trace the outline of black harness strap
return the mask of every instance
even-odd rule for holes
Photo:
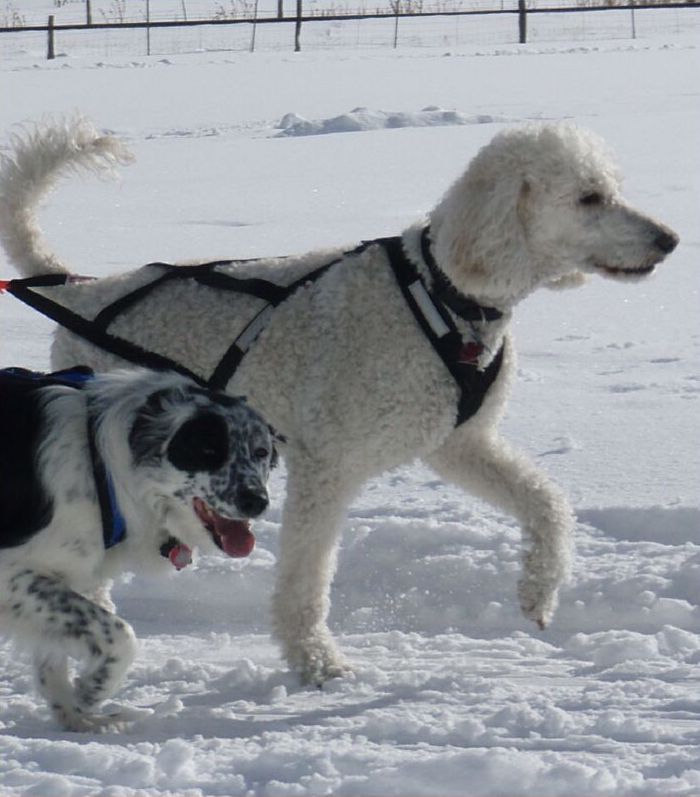
[[[268,302],[252,320],[225,352],[211,375],[208,383],[210,388],[216,390],[223,390],[233,376],[249,348],[250,344],[244,345],[243,341],[249,336],[251,344],[255,339],[262,329],[273,305]]]
[[[93,321],[104,329],[121,314],[165,283],[177,279],[192,279],[198,284],[213,288],[251,295],[275,306],[283,301],[289,294],[289,289],[264,280],[256,279],[240,279],[213,270],[218,266],[252,261],[219,261],[193,266],[177,266],[165,263],[151,263],[146,267],[163,269],[164,273],[149,283],[121,297],[101,310]]]
[[[278,289],[281,293],[277,296],[271,291],[267,298],[255,292],[257,298],[264,298],[267,303],[230,346],[220,361],[209,380],[209,386],[213,389],[224,389],[234,374],[250,345],[255,339],[264,326],[264,322],[269,314],[270,306],[275,307],[302,287],[313,283],[326,273],[329,269],[345,257],[359,254],[374,242],[368,241],[324,265],[283,288],[261,280],[238,280],[228,275],[215,272],[207,278],[207,283],[212,287],[222,287],[229,290],[239,291],[239,283],[255,283],[254,288],[259,288],[258,283]],[[216,286],[210,281],[211,277],[221,278]],[[241,292],[251,293],[250,289]],[[251,343],[243,343],[249,339]],[[260,327],[256,333],[256,326]]]
[[[217,271],[217,267],[252,261],[220,261],[192,266],[177,266],[165,263],[149,264],[164,271],[151,282],[123,296],[101,310],[92,322],[32,290],[32,288],[58,286],[73,280],[67,275],[52,275],[9,281],[4,289],[85,340],[130,362],[158,370],[171,369],[189,377],[199,384],[222,390],[232,377],[249,348],[263,329],[272,310],[302,287],[313,283],[344,258],[359,254],[372,245],[379,245],[384,248],[401,291],[418,324],[460,388],[457,418],[458,426],[477,412],[502,365],[504,344],[486,369],[480,370],[474,362],[465,361],[461,355],[464,343],[449,311],[469,322],[494,321],[503,316],[496,308],[483,306],[461,294],[452,286],[435,262],[430,249],[429,230],[426,226],[421,239],[422,253],[434,283],[432,291],[428,291],[416,268],[405,255],[400,236],[366,241],[285,287],[258,278],[239,278]],[[200,285],[254,296],[266,303],[228,348],[208,380],[194,373],[179,363],[108,332],[107,327],[121,314],[167,282],[183,278],[192,279]],[[439,334],[429,320],[414,291],[416,285],[420,287],[442,328]]]
[[[253,262],[252,260],[234,261],[218,261],[190,266],[180,266],[159,262],[149,264],[148,268],[163,269],[163,273],[152,281],[126,294],[102,309],[91,322],[31,292],[23,291],[22,287],[46,287],[63,284],[68,280],[64,275],[53,275],[49,278],[34,278],[12,281],[8,288],[15,296],[87,340],[132,362],[159,369],[168,368],[184,373],[199,383],[214,389],[223,389],[232,377],[252,342],[264,327],[260,322],[268,313],[269,306],[276,307],[302,286],[313,283],[342,258],[337,258],[285,287],[258,278],[238,278],[215,270],[220,266]],[[178,363],[107,332],[107,328],[116,318],[166,283],[176,279],[192,279],[198,284],[214,289],[246,294],[264,301],[265,305],[228,348],[208,380],[204,380]],[[343,257],[361,253],[371,242],[365,242],[352,251],[343,253]],[[241,341],[249,341],[244,346]]]
[[[438,335],[427,319],[410,287],[422,281],[415,267],[404,253],[401,237],[382,239],[378,241],[386,250],[391,267],[405,300],[422,330],[460,388],[456,426],[461,425],[479,410],[488,391],[498,375],[502,364],[504,349],[504,343],[485,370],[480,370],[476,365],[460,361],[460,353],[464,344],[461,336],[453,320],[434,293],[430,295],[434,307],[448,330],[444,335]],[[480,313],[475,317],[471,318],[480,306],[475,302],[467,300],[472,307],[468,309],[467,320],[483,320],[484,316]]]
[[[149,267],[164,269],[164,273],[145,285],[126,294],[102,309],[92,321],[84,318],[54,301],[35,292],[33,288],[61,286],[72,281],[70,275],[58,274],[15,280],[4,283],[4,289],[25,303],[72,332],[99,347],[135,364],[159,370],[170,369],[186,375],[201,385],[221,390],[228,382],[251,344],[241,346],[241,339],[251,338],[251,330],[271,305],[275,308],[302,286],[313,283],[342,258],[337,258],[287,286],[281,286],[265,280],[250,278],[238,278],[214,270],[218,266],[252,261],[219,261],[193,266],[177,266],[165,263],[151,263]],[[178,362],[157,353],[147,350],[132,342],[108,332],[107,328],[116,318],[167,282],[176,279],[192,279],[199,284],[216,289],[251,295],[265,302],[265,306],[229,347],[208,380],[194,373]],[[345,255],[358,254],[369,244],[364,243]],[[251,341],[263,330],[261,325]]]
[[[135,364],[158,370],[173,370],[187,376],[200,385],[206,384],[204,379],[177,362],[157,353],[149,351],[132,342],[111,334],[91,321],[31,290],[32,287],[46,287],[62,285],[69,281],[68,275],[53,275],[45,278],[29,278],[25,280],[13,280],[6,286],[6,290],[25,303],[80,337],[107,351]]]

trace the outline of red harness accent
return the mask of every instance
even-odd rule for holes
[[[464,343],[458,354],[458,363],[476,366],[478,366],[480,357],[484,350],[484,345],[476,341],[469,341]]]
[[[178,543],[169,551],[168,558],[173,565],[178,571],[189,565],[192,561],[192,550],[185,543]]]

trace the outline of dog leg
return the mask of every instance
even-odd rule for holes
[[[59,652],[45,653],[36,653],[34,658],[35,678],[37,689],[40,694],[47,702],[55,721],[64,729],[73,731],[86,730],[90,729],[81,710],[75,703],[74,691],[69,677],[67,656]]]
[[[543,628],[549,624],[557,607],[559,586],[567,579],[570,570],[571,538],[574,525],[573,513],[564,494],[523,455],[512,450],[504,440],[496,436],[488,437],[474,436],[458,431],[436,452],[426,457],[426,461],[439,475],[515,516],[521,523],[526,550],[523,555],[523,572],[518,585],[520,605],[524,614]]]
[[[136,652],[135,636],[130,626],[118,617],[106,611],[82,596],[66,588],[59,579],[25,570],[10,579],[10,589],[13,594],[13,624],[21,636],[35,642],[39,651],[34,660],[39,691],[47,700],[55,719],[68,730],[116,730],[123,726],[119,715],[96,715],[91,712],[103,701],[115,693]],[[83,661],[83,670],[72,685],[68,677],[67,656]]]
[[[291,668],[299,672],[302,682],[319,686],[326,680],[346,674],[350,668],[338,651],[327,625],[327,618],[330,606],[329,592],[336,565],[336,552],[345,510],[353,491],[348,485],[346,476],[340,477],[336,469],[309,457],[290,453],[287,459],[288,476],[287,493],[283,514],[276,586],[273,598],[273,623],[274,633]]]

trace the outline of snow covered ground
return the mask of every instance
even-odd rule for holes
[[[128,577],[115,590],[120,610],[140,634],[141,652],[118,700],[156,709],[129,734],[92,737],[60,732],[34,693],[25,660],[8,644],[0,644],[0,794],[50,797],[148,795],[537,795],[700,795],[700,325],[698,318],[700,58],[693,38],[681,36],[599,44],[439,50],[180,55],[166,58],[66,57],[50,64],[27,53],[2,62],[1,148],[17,122],[79,109],[129,142],[138,159],[117,184],[73,179],[61,187],[41,217],[50,240],[78,272],[113,273],[152,260],[251,256],[291,252],[396,232],[431,206],[479,147],[505,125],[531,119],[572,119],[603,134],[620,156],[629,199],[677,229],[682,244],[655,277],[633,286],[595,279],[577,292],[537,294],[518,311],[519,376],[505,422],[506,432],[568,491],[578,514],[576,570],[551,629],[539,633],[519,616],[514,598],[520,545],[515,522],[439,481],[420,464],[405,466],[371,483],[350,511],[333,594],[332,626],[357,671],[319,691],[299,687],[269,640],[268,614],[285,474],[275,473],[272,510],[257,525],[258,547],[245,562],[204,557],[197,566],[158,582]],[[47,368],[51,325],[7,296],[0,298],[0,364]],[[305,122],[325,128],[326,135],[303,135]]]

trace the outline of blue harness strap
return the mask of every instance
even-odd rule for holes
[[[88,415],[88,437],[92,462],[94,478],[102,522],[103,540],[105,549],[111,548],[124,540],[126,536],[126,523],[118,505],[113,481],[97,448],[93,419]]]
[[[100,509],[104,547],[108,549],[123,541],[126,536],[126,523],[119,509],[112,480],[97,447],[95,437],[94,421],[88,411],[88,439],[95,485]],[[86,366],[75,367],[51,373],[37,372],[18,367],[0,368],[0,385],[9,385],[14,389],[28,392],[51,386],[62,386],[80,390],[94,378],[94,372]]]

